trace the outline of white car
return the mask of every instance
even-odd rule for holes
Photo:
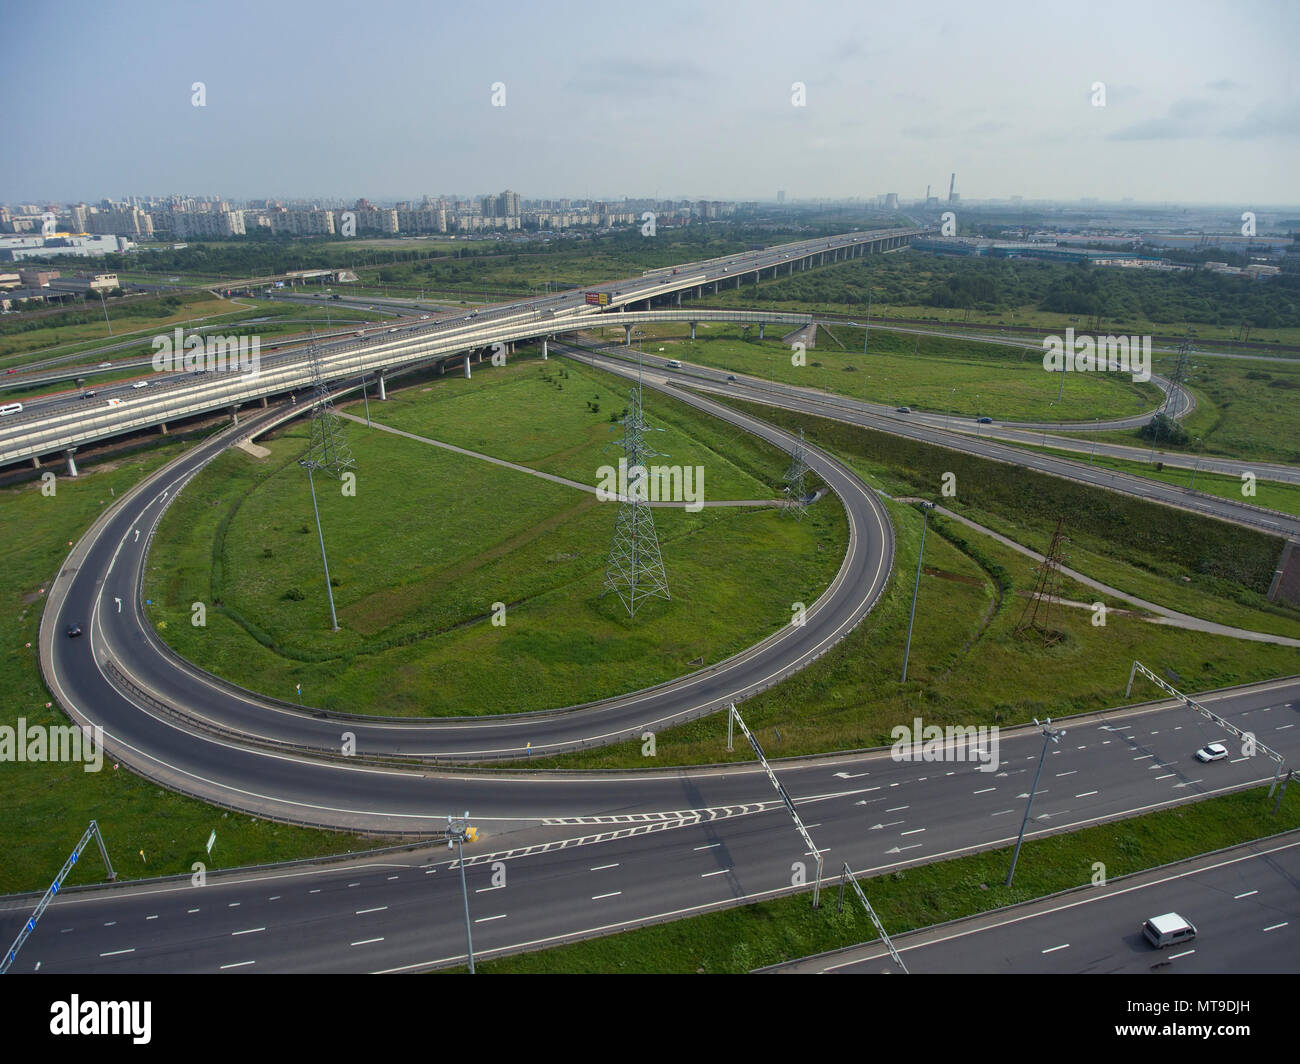
[[[132,389],[138,389],[142,388],[147,387],[149,382],[146,380],[141,380],[132,384]]]
[[[1196,752],[1195,756],[1197,760],[1206,763],[1220,760],[1228,758],[1229,754],[1228,749],[1222,744],[1218,743],[1211,743]]]

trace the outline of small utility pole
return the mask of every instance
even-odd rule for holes
[[[919,589],[919,578],[921,574],[924,545],[929,512],[934,508],[934,503],[922,502],[923,526],[911,607],[902,673],[899,683],[906,683],[907,671],[916,605]]]

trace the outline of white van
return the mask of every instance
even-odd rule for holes
[[[0,416],[6,416],[19,413],[24,409],[22,403],[10,403],[0,407]]]
[[[1198,934],[1194,926],[1176,913],[1169,913],[1148,919],[1142,926],[1143,935],[1157,949],[1190,941]]]
[[[669,368],[682,368],[682,363],[678,360],[667,360],[665,365]]]

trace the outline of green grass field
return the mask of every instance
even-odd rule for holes
[[[833,503],[800,524],[771,509],[708,507],[696,513],[660,508],[654,514],[673,600],[652,600],[630,621],[614,596],[600,597],[616,507],[581,491],[350,422],[347,429],[357,461],[357,497],[344,497],[337,483],[318,477],[317,489],[341,631],[331,633],[307,481],[295,463],[307,441],[301,424],[268,444],[272,456],[258,461],[241,452],[227,453],[191,483],[169,511],[152,551],[145,585],[153,622],[179,653],[223,676],[269,694],[291,698],[301,682],[304,702],[328,708],[393,715],[487,714],[547,708],[606,697],[675,677],[743,650],[789,620],[792,601],[812,602],[839,568],[847,537],[843,511]],[[501,370],[480,366],[471,382],[452,376],[411,387],[386,404],[371,401],[371,416],[398,427],[595,484],[598,466],[619,459],[605,409],[590,411],[623,387],[611,377],[569,364],[522,359]],[[787,460],[780,452],[657,395],[646,407],[656,442],[674,463],[704,468],[706,499],[771,499]],[[189,624],[193,601],[209,604],[206,628]],[[505,625],[491,623],[497,602],[505,604]]]
[[[81,764],[0,762],[0,833],[6,841],[6,859],[0,863],[0,893],[46,887],[91,819],[98,819],[120,878],[191,872],[192,861],[203,860],[213,868],[347,852],[381,845],[373,839],[279,825],[222,810],[171,792],[106,762],[99,773],[86,773]],[[183,444],[171,439],[117,460],[82,463],[78,479],[58,478],[54,497],[42,496],[39,481],[0,491],[0,562],[6,575],[0,590],[0,682],[6,692],[0,723],[12,727],[21,716],[32,727],[69,723],[52,701],[41,676],[36,646],[44,594],[70,547],[104,508],[149,472],[181,453]],[[69,878],[69,883],[96,882],[104,875],[93,847]],[[212,858],[204,856],[204,844],[211,829],[219,832]]]
[[[1300,465],[1300,364],[1202,357],[1193,359],[1188,380],[1199,406],[1182,422],[1190,437],[1182,447],[1160,443],[1161,449]],[[1172,373],[1175,361],[1167,356],[1155,358],[1155,371],[1165,375]],[[1133,433],[1103,434],[1101,438],[1140,446]]]
[[[806,365],[793,365],[791,346],[780,339],[786,326],[769,327],[767,340],[758,341],[756,328],[746,336],[740,326],[717,323],[699,323],[696,342],[689,341],[689,325],[649,325],[642,349],[653,358],[664,357],[870,401],[969,418],[986,415],[1002,420],[1049,420],[1086,421],[1099,417],[1128,416],[1138,410],[1153,410],[1160,402],[1160,391],[1150,383],[1136,384],[1124,374],[1073,374],[1058,404],[1059,376],[1044,372],[1040,355],[1002,345],[872,331],[868,355],[863,355],[863,330],[834,325],[830,330],[845,346],[841,348],[820,328],[816,348],[805,352]],[[622,329],[606,329],[604,339],[621,339]]]
[[[1157,625],[1123,613],[1133,607],[1066,579],[1061,597],[1090,604],[1102,600],[1109,610],[1106,627],[1094,627],[1090,610],[1063,606],[1059,622],[1067,637],[1051,649],[1013,634],[1035,580],[1034,561],[989,538],[935,514],[930,520],[906,685],[899,682],[921,523],[920,513],[912,507],[889,502],[898,542],[893,579],[881,603],[850,636],[803,672],[744,703],[745,720],[772,757],[888,745],[890,728],[919,714],[939,724],[1013,724],[1122,704],[1132,660],[1175,669],[1185,690],[1201,690],[1295,673],[1296,649],[1237,640]],[[716,717],[658,732],[656,760],[662,764],[704,764],[746,760],[746,751],[725,752],[726,720]],[[625,769],[645,766],[638,743],[625,743],[533,762],[565,769]],[[864,462],[851,461],[858,472],[875,481]]]

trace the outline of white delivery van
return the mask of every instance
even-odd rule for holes
[[[1158,949],[1191,941],[1197,934],[1195,927],[1175,912],[1147,919],[1142,927],[1143,934],[1152,945]]]

